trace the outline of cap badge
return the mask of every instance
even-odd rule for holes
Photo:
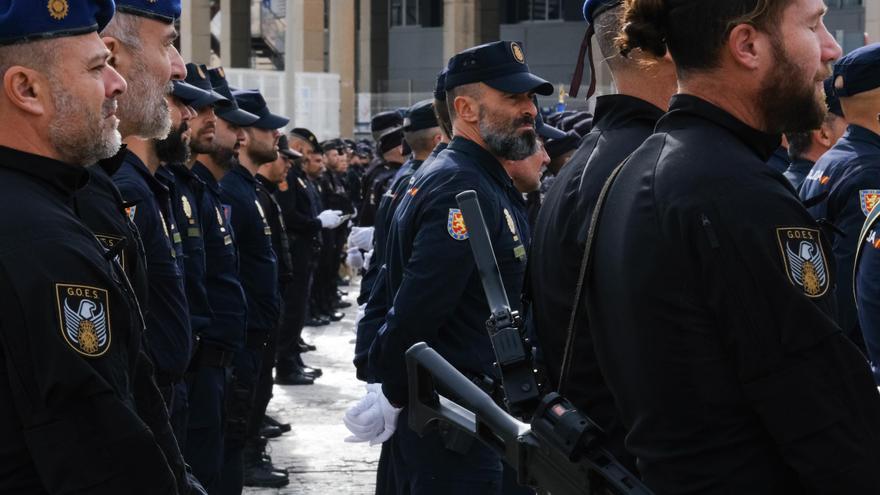
[[[49,13],[52,18],[56,20],[61,20],[67,17],[69,10],[68,0],[50,0],[48,3],[48,7]]]
[[[524,54],[520,46],[517,43],[513,42],[511,44],[511,49],[515,60],[523,65],[525,63],[525,59]]]

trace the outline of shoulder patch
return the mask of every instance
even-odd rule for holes
[[[88,286],[72,284],[56,284],[56,298],[61,334],[67,344],[77,352],[88,357],[98,357],[104,354],[109,348],[111,341],[111,335],[109,298],[107,290]]]
[[[823,296],[828,290],[830,276],[826,256],[823,249],[821,239],[821,232],[817,229],[794,227],[776,228],[777,237],[786,272],[792,284],[803,289],[806,296],[814,298]]]
[[[134,221],[136,213],[137,205],[133,205],[125,208],[126,213],[131,221]]]
[[[102,246],[105,250],[110,251],[117,249],[117,245],[125,239],[120,236],[104,234],[95,234],[96,239],[100,242]],[[126,266],[125,251],[121,250],[116,258],[124,270]]]
[[[469,236],[467,228],[464,222],[463,216],[460,209],[450,208],[448,213],[447,230],[449,234],[453,239],[461,241],[462,240],[467,240]]]
[[[869,189],[867,190],[860,190],[859,193],[860,205],[862,210],[866,217],[868,216],[880,200],[880,189]]]

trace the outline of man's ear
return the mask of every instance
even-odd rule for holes
[[[121,42],[117,38],[106,36],[101,38],[107,48],[111,52],[111,56],[107,63],[119,71],[120,63],[124,61],[127,56]]]
[[[463,121],[470,123],[475,123],[479,121],[479,104],[473,97],[465,95],[455,96],[453,103],[456,115]]]
[[[760,32],[753,26],[749,24],[739,24],[733,28],[728,38],[724,48],[732,60],[739,65],[745,68],[753,70],[760,68],[762,57],[768,57],[771,52],[770,40],[768,36]]]
[[[47,110],[46,105],[51,98],[51,90],[48,79],[43,75],[32,69],[20,66],[13,66],[8,69],[3,77],[3,88],[6,96],[14,106],[27,113],[39,116],[45,115]]]

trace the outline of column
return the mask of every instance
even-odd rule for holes
[[[295,76],[296,72],[324,72],[324,7],[323,0],[287,0],[286,21],[287,29],[285,39],[285,79],[287,95],[286,114],[292,118],[296,115],[296,97]]]
[[[220,0],[221,30],[221,37],[220,48],[222,66],[230,68],[249,68],[251,55],[250,51],[251,45],[251,5],[249,0]]]
[[[211,16],[210,7],[210,0],[182,0],[182,12],[180,22],[180,37],[181,55],[185,61],[206,64],[210,63],[211,48],[210,43],[211,38],[210,25]]]
[[[867,0],[865,3],[866,14],[865,12],[865,32],[869,43],[875,43],[880,42],[880,2],[873,0]]]
[[[329,0],[329,71],[340,75],[340,133],[342,137],[352,137],[354,129],[355,105],[355,0]]]
[[[462,50],[476,45],[479,38],[478,27],[479,19],[476,0],[444,0],[443,50],[445,61]]]

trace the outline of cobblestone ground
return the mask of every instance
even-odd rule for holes
[[[305,327],[304,338],[317,346],[317,350],[303,355],[304,361],[310,366],[322,368],[324,374],[312,386],[283,386],[275,385],[269,411],[273,416],[292,425],[292,431],[268,443],[274,464],[287,468],[290,473],[290,484],[280,490],[246,488],[244,493],[250,495],[288,494],[307,495],[365,495],[374,493],[376,467],[380,447],[342,442],[348,433],[341,419],[346,409],[364,395],[364,385],[355,378],[352,362],[354,347],[353,325],[356,308],[354,300],[358,286],[341,287],[351,294],[345,299],[352,303],[352,307],[345,309],[345,319],[324,327]]]

